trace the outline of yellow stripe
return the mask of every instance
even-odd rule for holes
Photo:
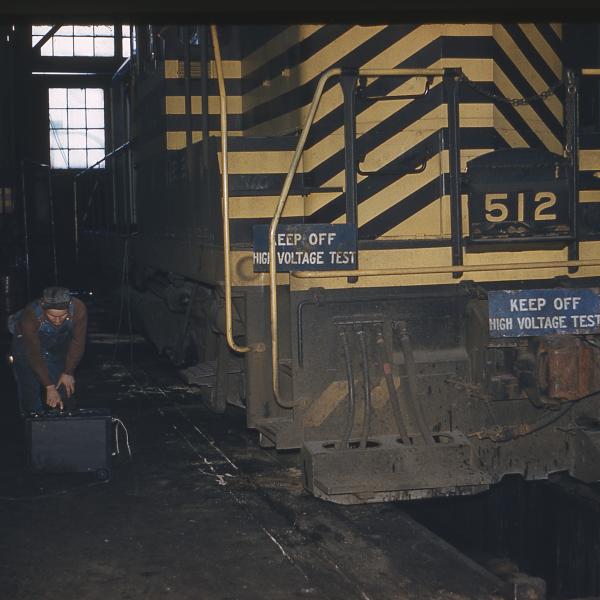
[[[559,38],[560,39],[562,39],[562,24],[558,23],[550,23],[550,26],[554,31]]]
[[[427,24],[419,27],[386,49],[362,66],[366,68],[393,68],[438,38],[444,32],[461,35],[462,31],[469,31],[473,36],[491,32],[491,25],[468,26]],[[308,111],[307,105],[248,130],[249,135],[267,135],[272,132],[289,132],[301,127]],[[462,66],[467,75],[478,79],[489,80],[493,64],[492,60],[467,59],[458,61],[454,59],[439,59],[430,67],[435,68],[447,66]],[[339,58],[340,51],[347,52],[348,48],[344,46],[339,49],[335,47],[336,52],[326,61],[321,56],[316,56],[319,61],[316,66],[310,63],[312,57],[297,67],[298,72],[292,72],[289,79],[297,81],[296,85],[300,85],[323,72]],[[341,104],[341,93],[337,87],[325,93],[321,101],[317,119],[322,118]],[[278,95],[273,79],[269,87],[268,97],[253,98],[251,102],[244,96],[244,108],[255,106]],[[368,40],[354,38],[349,45],[357,47]],[[332,52],[331,47],[338,44],[337,40],[318,53]],[[336,98],[333,103],[328,103],[332,98]],[[288,85],[281,92],[288,90]],[[346,35],[351,34],[355,28]]]
[[[527,147],[528,145],[522,137],[506,119],[502,113],[494,105],[493,110],[493,117],[494,127],[511,148]]]
[[[229,171],[232,174],[240,173],[247,174],[287,173],[293,156],[293,151],[272,151],[244,152],[228,151]]]
[[[264,64],[276,56],[284,52],[321,29],[323,25],[295,25],[287,28],[276,36],[258,48],[244,59],[242,69],[244,76],[250,75]]]
[[[367,41],[386,27],[384,25],[374,27],[354,27],[349,30],[309,57],[303,62],[289,70],[289,75],[284,76],[280,74],[269,81],[269,85],[256,89],[244,96],[244,110],[250,110],[263,103],[284,93],[297,86],[318,76],[333,64],[341,60],[350,52]]]
[[[502,25],[496,29],[495,38],[498,43],[517,69],[534,89],[537,94],[549,88],[547,84],[540,75],[529,62],[527,58],[515,43],[510,35]],[[559,122],[562,122],[562,116],[563,112],[562,105],[556,96],[552,95],[543,101],[548,108]]]
[[[176,150],[181,149],[186,147],[186,131],[166,131],[166,146],[167,150]],[[202,131],[192,131],[192,143],[197,142],[202,140]]]
[[[393,160],[399,155],[407,152],[424,138],[447,124],[447,108],[444,104],[437,107],[404,129],[385,141],[367,155],[361,166],[362,170],[369,171],[379,169]],[[305,153],[305,172],[317,166],[335,152],[343,149],[344,141],[342,127]],[[460,107],[460,122],[463,127],[492,127],[493,109],[492,104],[465,104]],[[343,180],[343,171],[340,171],[322,185],[339,185]],[[389,110],[393,113],[392,102],[378,103],[385,106],[382,110]],[[368,123],[372,127],[378,125],[379,121],[373,119]],[[469,153],[461,152],[462,158],[466,157]],[[382,121],[389,115],[380,115]],[[363,132],[369,130],[365,126]],[[359,176],[359,182],[364,177]]]
[[[562,62],[535,25],[531,24],[519,24],[519,26],[530,42],[535,48],[558,79],[562,79]]]
[[[562,144],[539,117],[531,107],[527,105],[515,107],[530,128],[541,140],[548,149],[557,153],[561,153],[562,149]],[[496,82],[500,93],[507,97],[515,98],[521,96],[510,80],[503,72],[500,67],[496,66]]]
[[[251,197],[238,197],[232,196],[230,199],[230,218],[245,218],[249,219],[266,218],[272,218],[279,198],[271,196]],[[290,196],[287,202],[282,217],[298,217],[300,221],[304,215],[304,197],[300,196]]]
[[[600,190],[579,190],[579,203],[600,203]]]
[[[593,170],[600,170],[600,150],[595,149],[591,150],[585,149],[579,151],[578,157],[579,161],[579,166],[580,170],[590,171]]]

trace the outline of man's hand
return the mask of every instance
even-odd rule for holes
[[[74,377],[66,373],[62,373],[59,378],[56,389],[60,388],[61,385],[64,385],[67,396],[69,399],[75,390],[75,382]]]
[[[46,387],[46,404],[52,408],[60,407],[61,411],[64,408],[62,400],[59,393],[54,385],[49,385],[51,386]]]

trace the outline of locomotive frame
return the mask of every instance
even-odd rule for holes
[[[190,44],[165,34],[164,83],[177,83],[184,96],[166,95],[166,126],[177,112],[186,130],[178,137],[167,130],[167,149],[137,147],[138,196],[152,201],[138,202],[139,228],[131,242],[135,282],[131,292],[141,326],[161,351],[168,351],[188,382],[212,384],[211,405],[218,413],[244,396],[248,427],[258,429],[263,446],[301,450],[307,490],[340,504],[476,493],[514,472],[535,480],[563,470],[584,481],[600,481],[600,429],[596,394],[600,388],[599,326],[580,320],[585,326],[511,334],[490,330],[490,318],[505,318],[489,311],[489,293],[512,294],[519,299],[590,297],[589,315],[597,315],[600,238],[596,148],[580,146],[578,122],[578,77],[599,75],[593,70],[557,76],[562,67],[552,47],[559,45],[558,26],[525,26],[432,25],[372,28],[298,27],[296,32],[308,54],[259,85],[250,82],[281,66],[278,54],[285,32],[273,35],[239,61],[222,59],[216,28],[211,29],[214,62],[208,59],[208,29],[203,29],[199,82],[193,82]],[[357,269],[278,272],[276,261],[269,261],[269,274],[253,269],[252,224],[269,224],[269,256],[276,256],[276,238],[281,222],[308,233],[321,223],[350,225],[357,236]],[[458,47],[486,31],[503,51],[483,59],[420,56],[425,38],[447,37]],[[511,75],[521,96],[499,110],[506,97],[481,83],[489,74],[510,91],[509,59],[531,71],[531,87],[518,72]],[[237,109],[247,101],[255,125],[230,132],[230,125],[240,121],[228,111],[228,88],[243,90],[231,102]],[[155,75],[136,81],[138,112],[151,92]],[[347,64],[374,47],[380,55],[359,65]],[[147,183],[159,168],[167,173],[162,185]],[[193,83],[200,83],[199,110],[194,112]],[[186,364],[186,348],[192,349],[197,365]],[[202,117],[195,144],[194,115]],[[171,212],[161,207],[162,198],[171,198]],[[319,34],[328,40],[311,51]],[[406,57],[398,61],[385,44]],[[181,150],[168,149],[177,138]],[[536,56],[523,58],[524,48]],[[315,89],[312,102],[305,95]]]

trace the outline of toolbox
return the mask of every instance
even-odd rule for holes
[[[29,468],[35,471],[61,473],[94,472],[99,480],[109,480],[112,474],[112,418],[109,410],[99,409],[79,409],[70,411],[51,411],[44,413],[32,413],[25,418],[28,464]]]

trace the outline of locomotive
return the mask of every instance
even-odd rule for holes
[[[347,504],[479,493],[511,473],[533,481],[563,471],[584,482],[600,481],[600,158],[597,135],[584,133],[579,123],[581,82],[600,76],[599,68],[570,69],[563,62],[563,26],[553,23],[433,24],[138,27],[137,53],[114,80],[112,88],[115,147],[131,141],[133,193],[110,206],[78,216],[82,248],[118,277],[127,263],[128,292],[136,320],[159,350],[170,357],[187,383],[203,386],[212,410],[223,413],[228,403],[240,405],[264,447],[299,451],[307,490],[322,499]]]

